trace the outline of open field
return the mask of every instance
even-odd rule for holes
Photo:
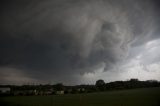
[[[160,106],[160,88],[141,88],[139,89],[126,90],[116,91],[111,91],[98,93],[82,94],[74,94],[60,95],[42,96],[18,96],[4,97],[0,97],[1,104],[3,104],[0,106]]]

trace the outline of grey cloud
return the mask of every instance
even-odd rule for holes
[[[71,0],[64,0],[30,1],[17,1],[19,0],[8,3],[2,3],[6,6],[2,6],[0,22],[2,23],[0,26],[0,48],[0,67],[6,67],[11,66],[19,69],[28,70],[24,72],[32,75],[32,76],[40,79],[41,76],[45,77],[43,73],[46,73],[46,76],[55,77],[60,76],[64,77],[65,75],[73,77],[75,75],[87,72],[92,72],[95,67],[99,66],[99,64],[105,63],[106,66],[105,71],[111,68],[117,63],[123,59],[128,56],[128,49],[130,49],[130,45],[139,45],[143,42],[150,40],[152,33],[159,33],[153,30],[158,28],[156,24],[157,20],[158,7],[156,7],[154,0],[133,0],[135,1],[127,0],[118,1],[106,0],[93,1],[87,0],[79,0],[75,1]],[[35,74],[40,71],[39,75]]]

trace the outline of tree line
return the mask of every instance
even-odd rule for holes
[[[80,85],[70,86],[66,86],[61,83],[54,84],[54,85],[49,84],[41,85],[43,84],[37,85],[23,85],[19,86],[13,85],[0,85],[0,88],[10,88],[10,91],[6,93],[6,94],[0,91],[0,95],[45,95],[62,94],[68,94],[85,93],[100,92],[104,91],[117,90],[130,89],[139,88],[156,87],[160,87],[160,82],[156,80],[139,81],[138,79],[132,79],[125,81],[116,81],[107,83],[106,84],[104,80],[100,79],[96,81],[95,85]]]

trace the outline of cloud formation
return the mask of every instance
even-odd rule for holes
[[[48,79],[61,80],[70,80],[76,76],[86,73],[94,72],[94,70],[104,66],[104,71],[112,69],[115,65],[124,60],[129,56],[129,50],[133,47],[139,46],[153,39],[159,38],[159,34],[158,30],[160,21],[158,17],[160,15],[156,0],[123,0],[119,1],[107,0],[75,0],[77,1],[69,0],[56,0],[20,1],[6,1],[2,3],[1,15],[0,22],[2,23],[0,26],[0,52],[0,66],[21,70],[27,77],[44,80]]]

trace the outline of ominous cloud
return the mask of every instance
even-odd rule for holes
[[[104,67],[104,71],[110,70],[116,66],[120,62],[129,58],[133,58],[135,54],[130,52],[132,51],[138,53],[134,48],[139,47],[152,40],[159,38],[160,19],[159,18],[160,14],[158,4],[159,4],[158,0],[121,0],[117,1],[109,0],[33,0],[35,1],[27,0],[7,0],[1,2],[0,33],[0,70],[1,82],[6,82],[6,74],[4,75],[5,70],[9,69],[8,73],[18,73],[14,75],[20,76],[21,75],[30,79],[46,81],[52,80],[55,81],[68,81],[74,80],[72,83],[78,82],[80,76],[86,73],[91,73],[95,70]]]

